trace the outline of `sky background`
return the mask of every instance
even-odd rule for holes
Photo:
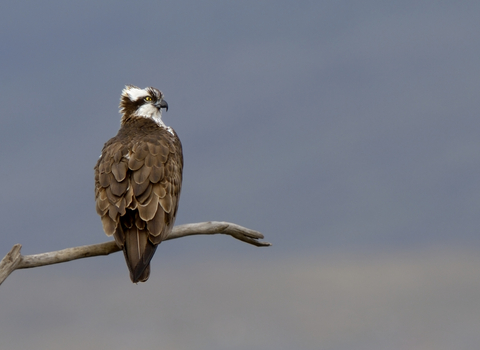
[[[95,210],[93,169],[104,143],[119,131],[118,102],[125,83],[162,89],[170,108],[163,120],[176,130],[184,146],[185,170],[177,224],[214,220],[233,222],[262,232],[273,247],[257,248],[224,236],[188,237],[161,243],[153,260],[149,282],[133,286],[122,254],[86,259],[53,266],[14,272],[0,288],[0,341],[7,349],[109,349],[154,348],[163,349],[388,350],[473,349],[480,345],[480,181],[480,97],[480,3],[469,1],[152,1],[4,1],[0,6],[0,223],[0,256],[6,254],[16,242],[22,244],[25,255],[108,241]]]

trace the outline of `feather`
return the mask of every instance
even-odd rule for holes
[[[146,181],[148,185],[145,191],[141,195],[136,197],[136,199],[140,205],[145,205],[147,204],[147,200],[151,199],[151,197],[153,186],[150,182]]]
[[[102,200],[99,198],[97,198],[96,203],[96,207],[97,213],[101,216],[103,216],[106,212],[107,211],[110,204],[107,199],[103,200]]]
[[[165,227],[165,213],[163,209],[161,208],[159,204],[156,205],[158,205],[155,216],[154,215],[153,219],[147,222],[147,228],[149,232],[152,236],[158,237],[161,233],[162,231]]]
[[[144,145],[138,145],[137,147],[133,149],[134,154],[132,155],[138,160],[144,160],[145,158],[148,154],[148,146]]]
[[[104,171],[106,174],[111,173],[111,168],[113,163],[113,159],[111,156],[110,158],[106,160],[103,162],[102,163],[104,167]]]
[[[113,205],[110,205],[108,209],[108,215],[110,218],[116,222],[117,222],[118,214],[119,212],[117,207]]]
[[[160,204],[165,212],[169,214],[172,208],[172,198],[170,193],[167,193],[164,197],[159,199]]]
[[[160,145],[149,142],[147,142],[148,149],[150,153],[150,154],[154,155],[154,156],[159,154],[161,151],[161,147]]]
[[[152,168],[145,165],[143,167],[133,173],[133,178],[135,183],[140,184],[144,182],[149,178],[150,174]]]
[[[98,172],[101,173],[105,173],[105,162],[103,162],[99,164],[98,168]]]
[[[139,215],[137,211],[135,217],[135,226],[139,229],[143,230],[144,229],[146,224],[145,221],[142,220]]]
[[[107,197],[107,198],[110,203],[110,204],[114,205],[121,200],[122,197],[121,196],[117,196],[114,194],[112,192],[110,187],[107,187],[105,190]]]
[[[128,209],[131,205],[133,200],[133,188],[130,183],[130,181],[131,180],[127,179],[128,183],[127,187],[127,191],[124,196],[126,203],[126,207],[128,207]]]
[[[158,154],[158,158],[159,158],[161,163],[165,163],[167,162],[170,151],[168,144],[165,140],[161,140],[160,143],[160,150]]]
[[[145,205],[138,204],[137,208],[141,219],[147,221],[151,221],[154,216],[156,212],[157,208],[157,204],[158,204],[156,195],[152,193],[149,199],[147,200]]]
[[[100,173],[99,176],[99,182],[102,187],[108,187],[110,184],[112,180],[113,182],[114,176],[110,173]]]
[[[122,225],[118,225],[115,230],[114,235],[115,242],[117,243],[117,246],[123,250],[124,248],[125,238],[125,234]]]
[[[126,203],[125,198],[121,198],[121,200],[116,204],[117,210],[120,215],[121,216],[125,215],[126,211]]]
[[[149,181],[144,181],[144,182],[139,184],[134,181],[132,181],[131,184],[133,190],[133,194],[137,197],[143,194],[145,190],[146,190],[150,183]]]
[[[148,153],[144,160],[146,166],[148,167],[152,167],[156,162],[157,157],[154,156]]]
[[[158,183],[154,185],[153,188],[154,193],[160,198],[163,198],[166,194],[166,190],[164,186],[164,184]]]
[[[150,182],[155,183],[157,183],[164,178],[164,167],[160,167],[154,166],[151,168],[151,172],[149,178]]]
[[[129,182],[128,179],[124,179],[124,180],[120,182],[114,181],[111,182],[109,187],[113,195],[118,196],[122,196],[127,190]]]
[[[116,180],[119,182],[123,181],[126,178],[128,167],[126,160],[118,163],[114,163],[112,166],[112,172]]]
[[[99,202],[97,202],[96,205],[96,210],[97,214],[101,216],[105,215],[108,209],[103,209],[99,206]]]
[[[165,235],[161,234],[157,236],[150,236],[149,239],[152,243],[153,245],[157,245],[161,243],[164,239],[161,238]],[[165,229],[165,227],[163,231],[164,233]],[[167,234],[166,236],[168,236]]]
[[[140,281],[143,282],[148,279],[150,271],[149,265],[157,247],[148,240],[148,233],[144,230],[140,230],[135,227],[127,230],[125,233],[125,245],[123,251],[130,271],[130,275],[132,282],[136,283]]]
[[[96,187],[96,194],[97,192],[96,198],[101,200],[103,201],[107,199],[107,197],[105,189],[102,187]]]
[[[108,236],[114,235],[112,234],[114,233],[116,226],[116,222],[109,217],[109,215],[105,215],[101,217],[101,219],[104,231],[107,235]]]
[[[144,165],[144,161],[142,160],[138,160],[134,157],[131,157],[128,162],[128,168],[134,171],[139,169]]]
[[[127,149],[123,148],[120,148],[124,145],[118,144],[116,151],[115,150],[113,159],[115,163],[119,163],[123,157],[127,154]]]

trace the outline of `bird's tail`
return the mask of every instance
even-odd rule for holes
[[[148,280],[150,272],[150,262],[156,250],[157,245],[152,244],[148,238],[148,232],[146,229],[142,230],[134,225],[131,228],[123,227],[122,232],[124,236],[122,249],[124,253],[125,259],[130,272],[130,277],[133,283],[144,282]]]

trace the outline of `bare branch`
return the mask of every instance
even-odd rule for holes
[[[20,255],[21,245],[16,243],[8,254],[4,257],[0,263],[0,284],[16,269],[22,258],[21,253]]]
[[[178,238],[193,235],[202,235],[225,234],[247,243],[260,247],[270,246],[271,244],[267,242],[259,241],[259,239],[263,239],[264,237],[260,232],[249,229],[233,223],[210,221],[208,222],[198,223],[175,226],[172,232],[166,240]]]
[[[19,269],[31,268],[66,262],[78,259],[114,253],[120,250],[114,241],[97,244],[70,248],[57,251],[50,252],[32,255],[22,256],[20,252],[21,248],[21,244],[16,244],[8,254],[4,257],[0,263],[0,285],[14,270]],[[260,247],[270,246],[270,243],[261,241],[264,237],[261,233],[232,223],[224,222],[205,222],[201,223],[187,224],[174,227],[171,233],[165,240],[174,239],[194,235],[202,235],[225,234],[247,243]]]

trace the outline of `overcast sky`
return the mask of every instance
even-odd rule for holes
[[[107,241],[94,206],[93,169],[104,143],[119,131],[118,101],[125,83],[162,89],[170,107],[163,120],[177,131],[184,146],[184,179],[177,224],[213,220],[233,222],[262,232],[273,247],[256,248],[226,237],[190,237],[162,243],[154,258],[149,282],[132,286],[122,254],[13,273],[0,288],[0,342],[6,342],[9,349],[80,349],[86,344],[93,348],[227,349],[470,349],[480,342],[480,288],[480,214],[480,117],[480,3],[469,1],[174,1],[93,1],[76,2],[48,1],[36,2],[10,1],[0,4],[0,223],[0,256],[20,242],[24,255]]]

